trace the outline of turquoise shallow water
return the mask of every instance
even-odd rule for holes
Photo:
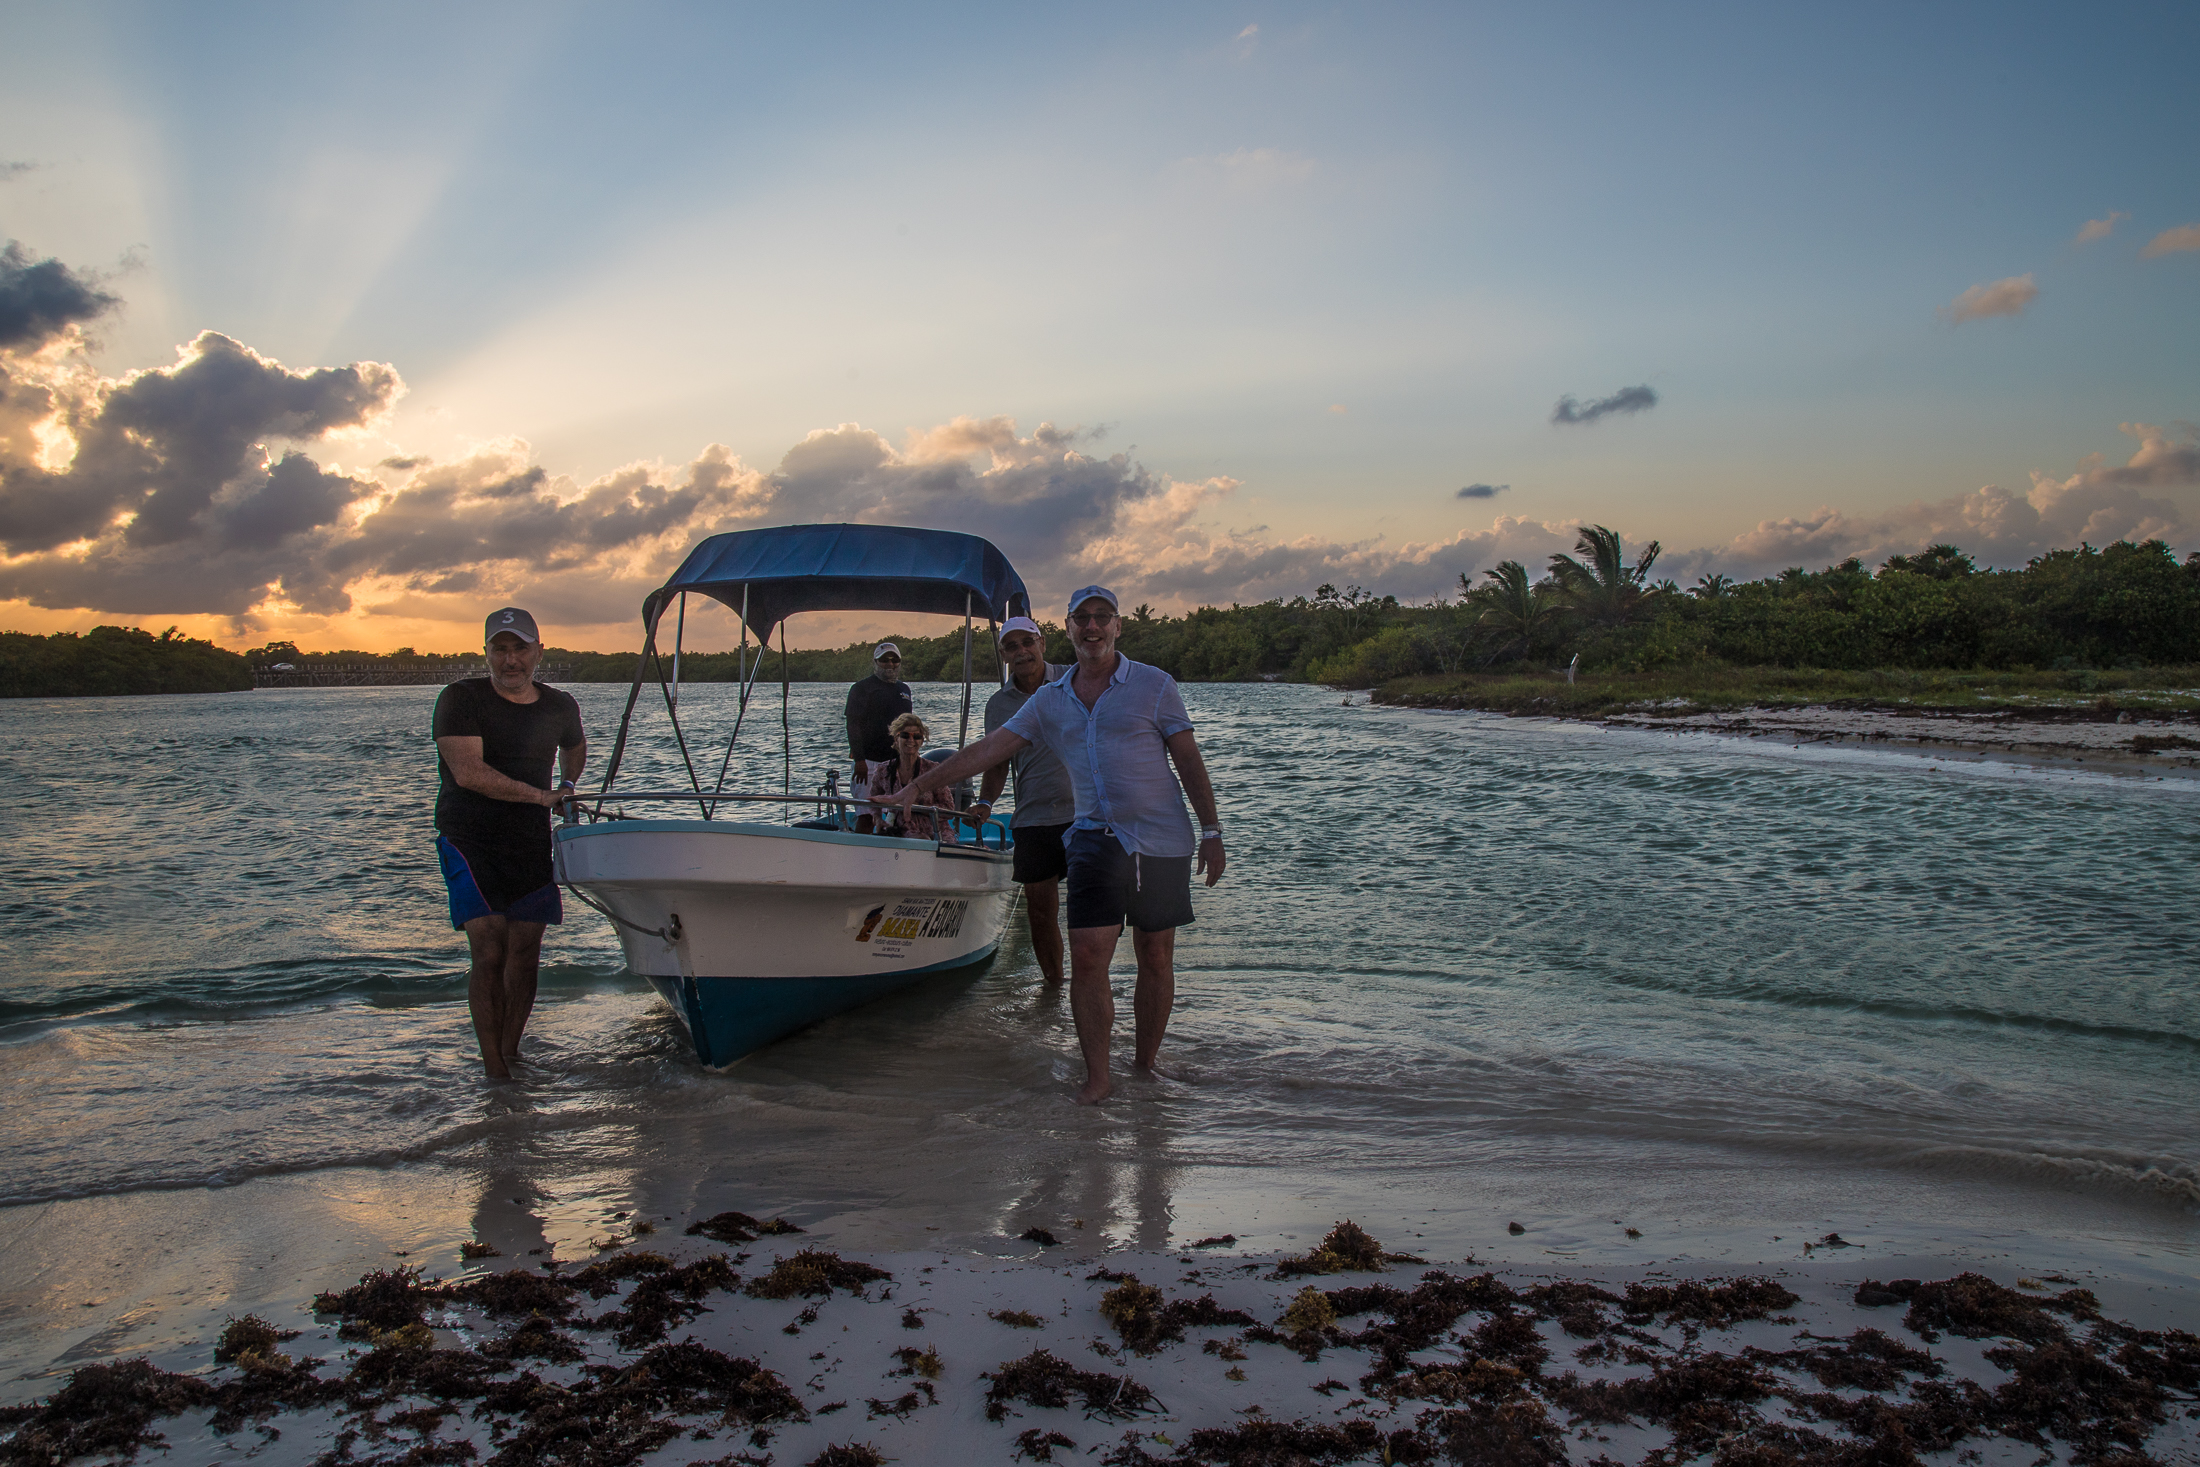
[[[1727,740],[1345,706],[1319,688],[1188,687],[1231,831],[1231,871],[1182,936],[1172,1079],[1132,1084],[1098,1114],[1066,1103],[1077,1068],[1065,1005],[1041,989],[1021,941],[982,973],[927,984],[713,1074],[695,1068],[670,1017],[630,978],[602,921],[579,908],[551,942],[526,1085],[490,1093],[472,1078],[459,940],[445,924],[431,848],[428,687],[0,704],[0,899],[0,1205],[14,1208],[378,1170],[471,1191],[787,1209],[812,1219],[863,1214],[979,1241],[1073,1216],[1124,1240],[1288,1230],[1358,1208],[1475,1245],[1518,1216],[1569,1247],[1606,1247],[1590,1226],[1651,1213],[1699,1230],[1978,1222],[2189,1254],[2200,1227],[2199,795],[2188,785],[1942,768],[1913,757],[1778,750]],[[804,788],[832,755],[839,689],[797,687],[788,708]],[[779,787],[776,688],[757,745],[734,782]],[[601,763],[624,689],[578,688]],[[689,688],[682,717],[722,738],[731,689]],[[660,718],[633,757],[639,782],[678,779]],[[957,689],[924,685],[918,707],[951,731]]]

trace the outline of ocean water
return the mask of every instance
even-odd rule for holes
[[[1035,1223],[1089,1240],[1160,1246],[1230,1230],[1253,1246],[1286,1247],[1349,1213],[1447,1256],[1530,1247],[1560,1257],[1777,1253],[1826,1230],[1885,1247],[2068,1246],[2189,1272],[2200,1241],[2200,791],[2189,783],[2069,775],[1488,717],[1375,709],[1308,687],[1187,687],[1230,831],[1230,871],[1179,937],[1179,1003],[1160,1079],[1130,1080],[1098,1111],[1069,1104],[1079,1067],[1065,1001],[1042,986],[1020,936],[985,970],[926,983],[713,1073],[695,1066],[674,1020],[622,966],[606,923],[576,905],[550,940],[523,1085],[483,1087],[464,1011],[464,940],[447,928],[432,850],[431,687],[0,703],[0,1233],[64,1232],[94,1217],[227,1216],[226,1228],[352,1197],[347,1247],[437,1243],[494,1224],[520,1242],[575,1247],[613,1209],[781,1211],[844,1243],[997,1249]],[[788,700],[794,788],[811,788],[834,753],[840,689],[802,686]],[[753,706],[733,785],[780,788],[778,689]],[[685,783],[661,713],[643,722],[623,784]],[[681,716],[713,760],[731,720],[731,687],[689,687]],[[600,769],[625,689],[578,687]],[[24,1318],[62,1307],[59,1284],[0,1292]],[[952,732],[959,689],[920,684],[918,709]],[[1118,1054],[1128,1051],[1127,943]]]

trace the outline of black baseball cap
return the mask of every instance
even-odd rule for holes
[[[516,607],[506,607],[491,613],[485,621],[484,645],[500,633],[510,632],[530,644],[540,644],[541,637],[535,621],[530,612]]]

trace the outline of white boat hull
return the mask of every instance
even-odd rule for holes
[[[687,820],[619,820],[560,827],[556,833],[561,878],[612,912],[630,970],[651,980],[686,1025],[704,1064],[723,1064],[799,1028],[932,974],[988,959],[999,943],[1015,898],[1008,851],[780,825]]]

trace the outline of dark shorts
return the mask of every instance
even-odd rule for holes
[[[1019,884],[1032,884],[1058,879],[1067,873],[1066,837],[1072,826],[1065,824],[1014,827],[1013,880]]]
[[[1195,921],[1190,896],[1190,880],[1194,857],[1133,856],[1109,831],[1072,829],[1067,838],[1067,927],[1115,927],[1127,922],[1139,931],[1159,931],[1187,925]]]
[[[447,888],[452,928],[462,931],[468,921],[484,916],[501,915],[508,920],[553,924],[562,923],[562,900],[552,872],[539,871],[533,858],[503,859],[499,854],[457,844],[439,833],[435,846]],[[528,882],[535,876],[547,874],[552,878],[530,889]]]

